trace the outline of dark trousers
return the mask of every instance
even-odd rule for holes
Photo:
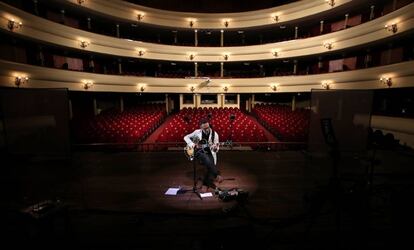
[[[204,177],[203,182],[205,185],[210,186],[214,185],[213,183],[218,174],[219,174],[215,164],[214,163],[214,159],[211,153],[202,151],[203,150],[199,150],[195,155],[195,158],[200,161],[202,165],[206,166],[207,171]]]

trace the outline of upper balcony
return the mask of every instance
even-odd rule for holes
[[[75,49],[82,49],[98,53],[114,55],[124,57],[130,57],[169,61],[194,62],[220,62],[266,60],[279,59],[321,54],[355,47],[385,39],[395,37],[414,28],[414,3],[409,4],[378,19],[347,29],[332,33],[306,39],[252,46],[232,47],[196,47],[163,45],[133,41],[100,35],[61,25],[27,13],[0,2],[2,22],[1,29],[8,30],[33,39]],[[17,28],[10,29],[11,22]]]
[[[115,17],[103,15],[98,12],[92,12],[87,8],[83,8],[66,1],[41,0],[31,1],[4,0],[9,4],[25,11],[52,21],[90,32],[136,41],[182,46],[220,47],[258,45],[312,37],[334,32],[356,26],[387,14],[408,4],[414,0],[384,0],[354,1],[322,14],[317,14],[289,22],[275,22],[271,25],[237,29],[231,28],[220,29],[176,28],[157,26],[136,21],[120,20]]]
[[[139,22],[158,26],[187,29],[236,29],[271,25],[277,22],[284,23],[308,17],[317,14],[323,14],[333,9],[338,8],[351,3],[361,2],[361,0],[303,0],[280,6],[261,10],[240,12],[236,13],[221,13],[217,14],[180,12],[163,10],[142,6],[119,0],[111,1],[89,0],[64,0],[67,2],[87,8],[90,12],[98,12],[104,15],[123,20],[127,20],[130,22]],[[50,0],[55,1],[63,2],[58,0]]]

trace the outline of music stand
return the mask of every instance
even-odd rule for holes
[[[196,194],[200,199],[201,200],[203,200],[200,194],[197,189],[197,185],[196,170],[196,161],[195,156],[191,159],[193,166],[193,185],[192,189],[188,190],[182,190],[178,191],[181,193],[185,193],[190,191]]]

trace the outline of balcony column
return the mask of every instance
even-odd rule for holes
[[[178,43],[178,31],[174,30],[173,33],[173,43],[176,44]]]
[[[116,24],[116,37],[118,37],[119,39],[120,35],[120,25],[118,24]]]
[[[72,120],[73,118],[73,112],[72,103],[71,99],[68,100],[69,108],[69,119]]]
[[[321,73],[322,69],[323,71],[323,66],[322,57],[320,57],[322,56],[318,57],[318,70],[319,72],[317,73]]]
[[[196,48],[198,45],[198,30],[196,30],[198,29],[194,30],[194,44]]]
[[[38,5],[38,0],[33,0],[33,10],[36,15],[39,16]]]
[[[198,64],[196,61],[194,64],[194,76],[197,77],[198,77]]]
[[[122,74],[122,59],[119,58],[118,61],[118,73],[121,74]]]
[[[97,102],[96,98],[93,98],[93,107],[94,115],[97,116],[98,115]]]
[[[369,18],[370,20],[374,19],[375,15],[374,11],[375,7],[375,5],[371,5],[370,10],[370,17]]]
[[[292,100],[292,111],[295,111],[296,107],[296,97],[297,96],[293,95]]]
[[[91,27],[91,19],[89,16],[87,19],[87,29],[89,30],[93,29]]]
[[[61,19],[60,23],[63,24],[65,23],[65,10],[62,9],[60,12],[61,12],[61,17],[60,15]]]
[[[294,60],[293,70],[293,74],[296,75],[297,74],[297,70],[298,62],[297,60]]]
[[[345,14],[344,27],[344,29],[346,29],[348,24],[349,14]]]
[[[220,62],[220,77],[224,77],[224,63],[222,62]]]
[[[295,39],[298,39],[298,26],[295,26]]]
[[[367,68],[371,66],[372,57],[370,53],[370,49],[368,49],[367,48],[366,53],[364,60],[365,68]]]
[[[254,108],[255,106],[255,94],[252,94],[251,101],[251,108]]]
[[[320,21],[320,34],[322,34],[324,29],[324,21],[322,21],[324,20]]]
[[[166,107],[165,105],[167,116],[169,113],[169,101],[168,94],[165,94],[165,101]]]
[[[220,35],[221,33],[220,40],[220,46],[223,47],[224,45],[224,30],[220,30]]]
[[[122,95],[120,98],[120,112],[123,112],[124,110],[124,101]]]

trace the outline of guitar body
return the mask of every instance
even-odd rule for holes
[[[184,153],[189,160],[192,161],[194,160],[195,154],[196,152],[201,150],[205,152],[206,148],[209,148],[211,152],[215,152],[215,151],[212,146],[213,146],[213,144],[209,144],[205,139],[201,140],[197,137],[196,137],[192,139],[193,142],[196,146],[194,148],[187,145],[188,146],[184,147]],[[223,145],[221,142],[219,145]]]

